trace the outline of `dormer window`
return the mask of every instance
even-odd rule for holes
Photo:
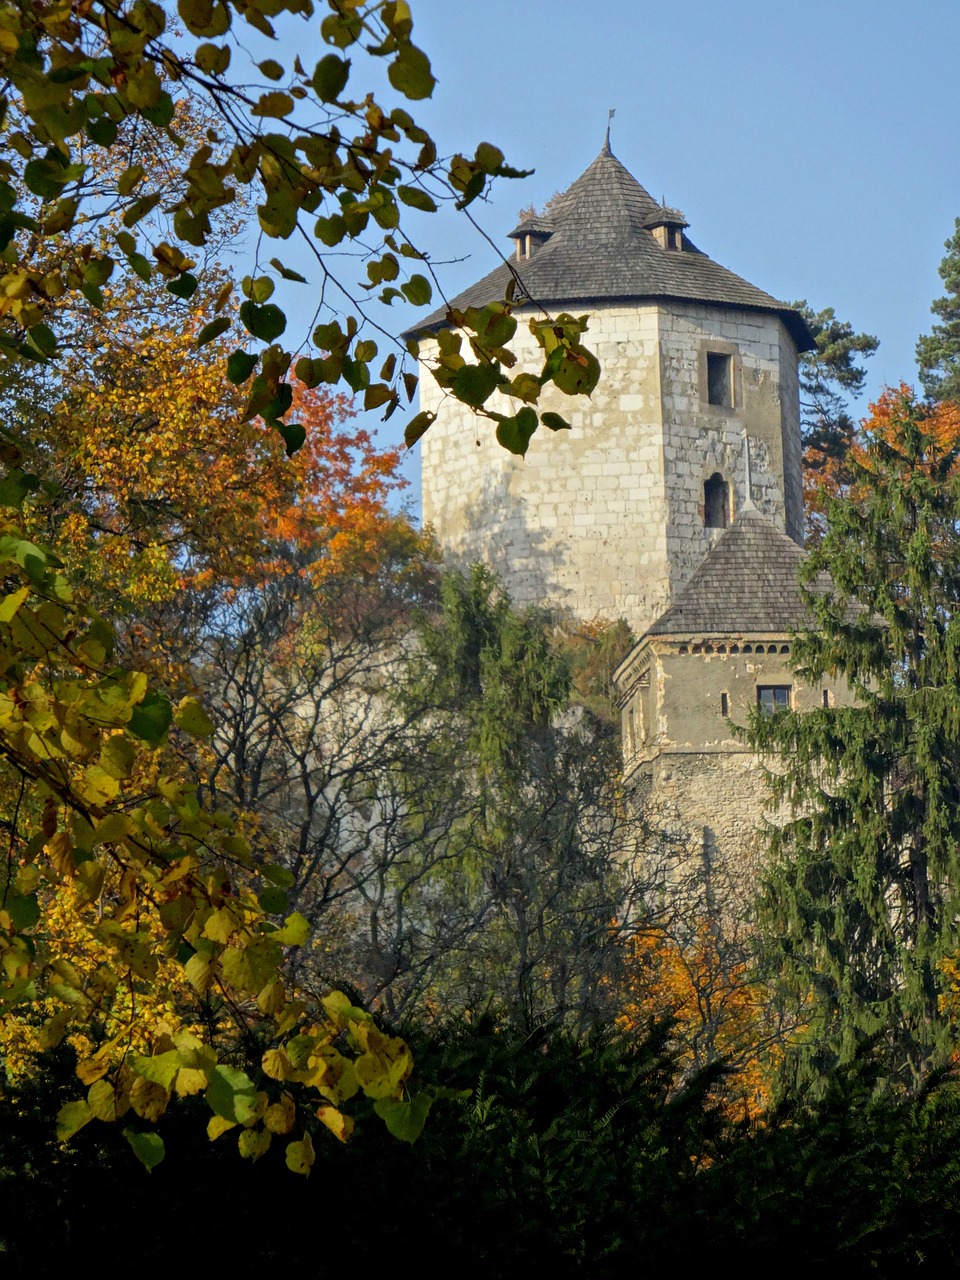
[[[662,204],[658,211],[646,220],[644,225],[651,233],[664,251],[680,252],[683,247],[683,229],[689,225],[681,212]]]
[[[525,218],[514,231],[510,233],[510,238],[514,240],[516,248],[515,254],[517,262],[529,260],[550,237],[553,233],[553,226],[549,218],[534,214]]]

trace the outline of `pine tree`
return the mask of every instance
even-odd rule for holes
[[[960,217],[955,222],[953,236],[944,243],[947,252],[940,264],[939,273],[946,287],[946,293],[931,304],[931,312],[940,318],[941,323],[934,324],[930,333],[919,338],[916,351],[921,383],[928,398],[938,401],[945,400],[960,401]]]
[[[847,396],[858,396],[863,390],[867,371],[857,357],[870,358],[879,347],[879,339],[873,335],[855,332],[851,323],[837,319],[833,308],[825,308],[817,313],[804,301],[796,303],[816,342],[815,349],[801,353],[799,362],[802,420],[802,437],[805,450],[815,450],[833,456],[845,453],[855,431],[847,405]]]
[[[832,502],[823,539],[805,566],[817,629],[796,638],[797,674],[814,683],[827,672],[844,675],[856,697],[855,705],[755,718],[748,733],[754,749],[779,756],[772,773],[774,798],[788,806],[789,819],[772,833],[772,864],[760,911],[768,955],[807,1026],[791,1059],[801,1073],[829,1075],[838,1062],[850,1061],[864,1040],[878,1038],[893,1079],[914,1088],[931,1067],[946,1060],[956,1040],[938,1000],[945,983],[941,962],[957,950],[960,900],[960,482],[956,473],[960,448],[937,443],[935,416],[905,388],[886,394],[865,426],[864,445],[849,459],[854,481],[846,498]]]

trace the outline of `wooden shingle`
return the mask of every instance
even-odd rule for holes
[[[501,265],[452,300],[451,306],[459,310],[501,299],[512,275],[522,282],[516,296],[553,307],[600,302],[672,299],[777,313],[802,351],[815,345],[806,324],[798,312],[710,259],[684,233],[680,250],[663,250],[648,227],[662,217],[662,207],[636,180],[605,145],[598,157],[552,206],[548,220],[552,235],[527,261]],[[434,312],[416,328],[418,332],[442,327],[446,319],[446,306]]]

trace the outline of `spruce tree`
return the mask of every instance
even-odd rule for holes
[[[942,322],[934,324],[930,333],[919,338],[916,351],[920,380],[927,397],[936,401],[948,400],[960,402],[960,217],[955,222],[953,236],[944,243],[947,252],[940,264],[939,273],[946,287],[946,293],[932,303],[931,310]]]
[[[804,567],[815,627],[795,640],[797,675],[814,684],[826,673],[841,673],[857,698],[854,705],[755,717],[748,732],[752,747],[770,755],[773,793],[787,819],[772,831],[772,869],[758,911],[767,953],[805,1028],[789,1059],[802,1075],[828,1076],[838,1063],[851,1060],[865,1040],[878,1041],[892,1079],[914,1088],[932,1066],[947,1060],[956,1039],[940,1007],[943,959],[957,952],[960,911],[960,487],[957,475],[958,448],[937,445],[935,410],[925,409],[903,388],[885,394],[850,460],[853,484],[847,496],[830,504],[824,537]]]

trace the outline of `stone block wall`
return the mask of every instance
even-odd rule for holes
[[[550,388],[542,404],[572,422],[570,432],[538,431],[524,460],[510,455],[496,443],[492,426],[437,388],[427,368],[422,370],[421,407],[439,415],[421,442],[424,522],[433,526],[450,562],[482,560],[497,571],[515,602],[564,607],[581,619],[625,617],[636,632],[647,630],[699,564],[718,533],[704,528],[703,483],[718,470],[732,487],[734,514],[745,499],[743,431],[750,433],[754,501],[794,537],[799,535],[784,477],[785,440],[795,438],[799,458],[799,412],[796,400],[796,351],[778,316],[680,303],[591,306],[587,341],[602,363],[602,378],[591,399],[569,398]],[[707,405],[701,384],[706,351],[716,342],[736,346],[738,391],[730,410]],[[515,347],[522,367],[539,371],[542,356],[520,313]],[[519,404],[496,396],[489,407],[514,413]]]

